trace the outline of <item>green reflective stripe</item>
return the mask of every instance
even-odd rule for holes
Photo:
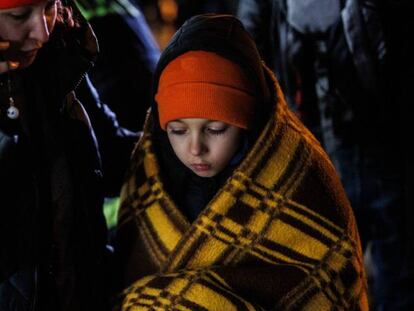
[[[86,20],[89,20],[91,17],[91,10],[86,9],[79,1],[75,1],[75,3],[82,15]]]
[[[94,17],[99,17],[104,16],[110,14],[126,14],[137,17],[141,14],[138,9],[128,0],[76,0],[75,2],[84,17],[88,20]]]
[[[119,207],[119,197],[114,197],[116,198],[106,198],[105,201],[103,210],[106,222],[108,229],[111,229],[115,227],[117,223],[117,219]]]

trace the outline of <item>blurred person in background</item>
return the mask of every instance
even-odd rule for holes
[[[319,139],[336,166],[354,210],[366,255],[371,281],[372,306],[374,310],[412,310],[414,306],[413,233],[412,178],[408,176],[410,162],[404,141],[406,137],[406,109],[411,97],[408,93],[413,70],[408,42],[414,28],[410,13],[409,1],[339,0],[332,1],[268,0],[240,0],[238,15],[254,38],[266,62],[270,64],[280,81],[289,104]]]
[[[77,0],[76,2],[82,13],[90,23],[99,42],[99,54],[94,67],[90,70],[89,75],[102,101],[109,106],[116,115],[121,125],[135,131],[141,130],[151,99],[151,89],[152,75],[159,57],[160,51],[141,10],[132,0],[107,0],[103,1],[89,0]]]
[[[178,8],[178,14],[176,22],[176,28],[180,27],[186,20],[195,15],[203,14],[207,13],[230,14],[236,14],[237,10],[238,0],[201,0],[197,1],[185,0],[176,0]]]

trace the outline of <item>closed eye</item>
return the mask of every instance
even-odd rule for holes
[[[13,19],[17,21],[26,20],[24,19],[28,18],[31,13],[31,10],[26,10],[20,13],[9,13],[8,15]]]
[[[220,135],[225,133],[228,127],[225,127],[221,128],[206,128],[206,132],[209,134],[214,135]]]
[[[184,135],[186,133],[186,129],[175,129],[171,128],[169,130],[168,128],[168,132],[171,134],[176,135]]]

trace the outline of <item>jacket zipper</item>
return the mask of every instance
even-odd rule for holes
[[[38,264],[35,265],[34,274],[34,290],[31,307],[31,311],[35,311],[36,309],[37,302],[38,290],[38,268],[39,268]]]
[[[38,298],[39,284],[39,264],[37,261],[37,257],[36,259],[36,263],[35,263],[33,275],[34,285],[33,295],[31,307],[31,311],[36,311],[37,307]],[[37,227],[35,231],[35,245],[39,246],[38,232],[39,228],[38,229],[39,223],[39,216],[40,200],[39,187],[36,186],[36,191],[35,193],[36,197],[35,199],[37,219],[35,220],[37,223]],[[38,181],[37,177],[34,173],[33,176],[34,185],[38,185]]]

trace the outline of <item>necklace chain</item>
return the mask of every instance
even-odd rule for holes
[[[17,119],[19,116],[19,111],[17,107],[15,107],[15,104],[14,99],[12,95],[12,89],[11,76],[9,63],[7,62],[8,69],[7,76],[7,88],[9,100],[9,107],[7,110],[7,117],[13,120]]]

